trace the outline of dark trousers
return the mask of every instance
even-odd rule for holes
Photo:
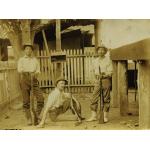
[[[74,112],[75,110],[77,114],[81,117],[81,106],[79,102],[78,101],[74,101],[73,99],[73,105],[71,105],[71,101],[69,100],[65,100],[67,101],[64,101],[63,105],[59,107],[54,109],[55,110],[50,110],[49,113],[49,115],[52,121],[56,121],[56,120],[59,115],[64,113],[70,109],[74,115],[76,113]]]
[[[44,105],[44,99],[41,89],[39,87],[39,83],[37,79],[35,78],[32,79],[33,81],[31,82],[31,79],[31,75],[28,73],[23,73],[21,77],[21,81],[20,81],[22,93],[23,99],[23,108],[26,109],[30,109],[30,101],[31,87],[31,83],[32,83],[33,84],[32,88],[33,86],[33,94],[36,98],[37,102],[37,112],[39,115]]]
[[[102,88],[100,85],[100,81],[96,80],[98,81],[95,81],[95,84],[93,93],[91,101],[91,107],[90,105],[91,110],[96,111],[97,111],[98,105],[99,100],[100,102],[100,97],[101,87],[102,89],[103,98],[104,106],[104,110],[105,112],[109,112],[110,106],[110,99],[111,83],[111,78],[104,78],[106,79],[102,79]]]

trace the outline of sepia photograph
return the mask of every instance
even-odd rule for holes
[[[150,19],[0,19],[0,130],[141,130],[150,129],[150,62]]]

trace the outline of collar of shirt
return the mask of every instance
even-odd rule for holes
[[[63,89],[62,91],[57,88],[59,87],[56,87],[55,90],[60,92],[61,93],[65,92],[64,91]]]
[[[25,54],[24,58],[33,58],[33,56],[30,56],[30,57],[26,55]]]

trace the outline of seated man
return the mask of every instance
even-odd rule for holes
[[[56,86],[54,90],[49,94],[47,103],[46,104],[43,113],[42,118],[40,124],[36,127],[44,127],[44,125],[48,111],[50,113],[50,117],[52,121],[56,121],[58,115],[65,113],[68,109],[71,109],[74,115],[75,114],[77,116],[78,120],[77,124],[81,123],[83,118],[81,116],[81,106],[79,102],[69,93],[65,93],[64,90],[65,85],[67,82],[67,80],[61,78],[56,81]]]

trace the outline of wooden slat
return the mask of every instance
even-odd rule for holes
[[[81,62],[80,60],[81,71],[80,69],[81,77],[81,84],[85,83],[82,81],[84,80],[83,75],[83,57],[80,58]],[[80,52],[81,56],[83,54],[83,50],[81,48]]]
[[[78,78],[77,84],[80,85],[80,60],[78,56],[77,61],[77,69],[78,67],[77,73],[77,78],[78,76],[77,80]],[[79,50],[77,50],[77,56],[79,54]],[[78,89],[78,93],[80,91],[79,87]]]
[[[74,84],[74,79],[73,81],[74,76],[73,65],[73,59],[70,59],[71,67],[71,71],[70,69],[71,75],[71,84]],[[72,55],[72,50],[70,50],[70,54]]]
[[[56,84],[54,82],[55,71],[54,73],[54,67],[55,67],[53,63],[51,63],[51,73],[52,77],[51,75],[52,79],[52,85]],[[50,55],[55,51],[53,50],[49,50],[51,51]],[[50,59],[50,61],[51,61],[51,60]]]
[[[48,63],[47,59],[44,59],[44,63],[45,73],[45,85],[48,85],[48,72],[47,67],[48,69],[48,65],[47,61]],[[43,50],[43,53],[45,57],[46,55],[46,50]]]
[[[68,57],[67,62],[67,66],[68,78],[68,84],[70,85],[71,84],[70,79],[70,59]],[[67,52],[67,55],[69,55],[69,51],[65,51]]]
[[[67,62],[64,62],[64,76],[67,81]],[[65,50],[64,50],[65,52],[67,51]]]
[[[77,68],[78,70],[77,65],[77,58],[78,57],[74,57],[74,84],[77,85]],[[77,52],[75,48],[74,50],[74,54],[73,52],[74,56],[78,55],[77,54]],[[75,92],[77,93],[77,88],[75,88]]]
[[[38,49],[37,54],[37,56],[40,66],[40,72],[41,70],[41,60],[42,59],[38,58],[40,55],[40,51]],[[41,87],[41,80],[42,82],[41,77],[41,72],[39,75],[39,84]]]
[[[42,81],[41,79],[42,83],[41,81],[41,86],[44,86],[44,67],[43,69],[44,65],[44,61],[45,60],[41,59],[41,77]],[[42,57],[43,55],[43,51],[41,49],[40,53]]]

